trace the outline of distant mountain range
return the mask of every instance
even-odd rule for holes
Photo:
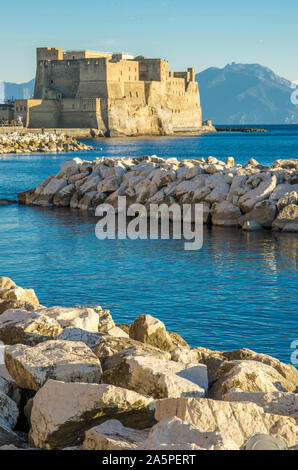
[[[277,75],[270,69],[257,64],[238,64],[234,63],[221,68],[211,67],[196,75],[197,80],[199,84],[203,111],[203,120],[210,119],[216,124],[234,125],[281,124],[298,124],[298,107],[291,103],[291,95],[293,91],[291,87],[291,82]],[[26,83],[19,84],[4,82],[0,82],[0,102],[6,99],[24,99],[33,97],[34,87],[34,79]]]
[[[291,82],[278,76],[270,69],[257,64],[232,64],[221,68],[211,67],[195,76],[199,83],[204,120],[210,119],[216,124],[240,124],[244,125],[259,124],[298,124],[298,106],[291,104],[291,95],[293,91],[291,87]]]
[[[0,82],[0,102],[3,102],[4,100],[19,99],[28,99],[33,96],[35,79],[32,79],[31,81],[24,83],[19,84],[7,82]]]

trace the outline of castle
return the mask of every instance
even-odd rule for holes
[[[191,67],[185,72],[171,72],[167,61],[160,59],[152,59],[141,56],[135,57],[125,53],[114,53],[94,52],[89,50],[64,52],[58,48],[37,48],[37,68],[34,95],[33,99],[15,101],[15,116],[23,120],[24,126],[31,128],[88,128],[98,130],[99,134],[108,136],[153,134],[170,134],[190,132],[199,132],[202,128],[202,116],[198,83],[195,80],[195,71]]]

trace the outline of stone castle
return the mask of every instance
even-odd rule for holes
[[[58,48],[37,48],[37,66],[35,88],[33,99],[15,101],[15,115],[21,119],[26,127],[33,128],[89,128],[98,130],[98,134],[108,136],[154,134],[196,133],[202,131],[202,116],[198,83],[195,80],[195,70],[190,68],[185,72],[171,72],[167,61],[160,59],[152,59],[141,56],[135,57],[125,53],[110,53],[87,51],[70,51],[64,52]]]

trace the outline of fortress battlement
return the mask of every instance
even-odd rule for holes
[[[171,72],[167,61],[160,58],[148,58],[127,53],[113,53],[84,50],[67,51],[57,48],[37,48],[37,66],[34,95],[33,99],[16,103],[16,113],[23,112],[23,120],[26,127],[65,128],[79,127],[99,129],[104,135],[172,133],[186,131],[194,132],[202,126],[199,89],[195,79],[195,69],[189,68],[183,72]]]

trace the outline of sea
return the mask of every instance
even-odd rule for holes
[[[295,340],[298,346],[297,261],[298,257],[298,234],[286,234],[266,231],[245,233],[235,228],[205,227],[203,248],[198,251],[184,251],[184,240],[98,240],[95,234],[96,217],[91,214],[68,209],[19,206],[15,205],[0,207],[0,275],[10,277],[21,287],[34,289],[42,305],[48,306],[99,305],[110,310],[116,323],[130,323],[141,314],[150,314],[164,322],[168,330],[180,333],[191,346],[199,346],[216,350],[232,350],[244,347],[273,356],[289,364],[294,356]],[[196,136],[106,139],[83,141],[94,146],[97,150],[78,153],[54,154],[0,155],[0,198],[16,199],[18,193],[34,187],[49,176],[59,172],[61,162],[73,157],[91,160],[99,156],[129,156],[156,155],[164,158],[193,159],[211,156],[222,159],[233,156],[236,162],[242,164],[253,158],[265,165],[270,165],[277,159],[298,157],[298,126],[257,126],[268,131],[264,133],[228,132]]]

